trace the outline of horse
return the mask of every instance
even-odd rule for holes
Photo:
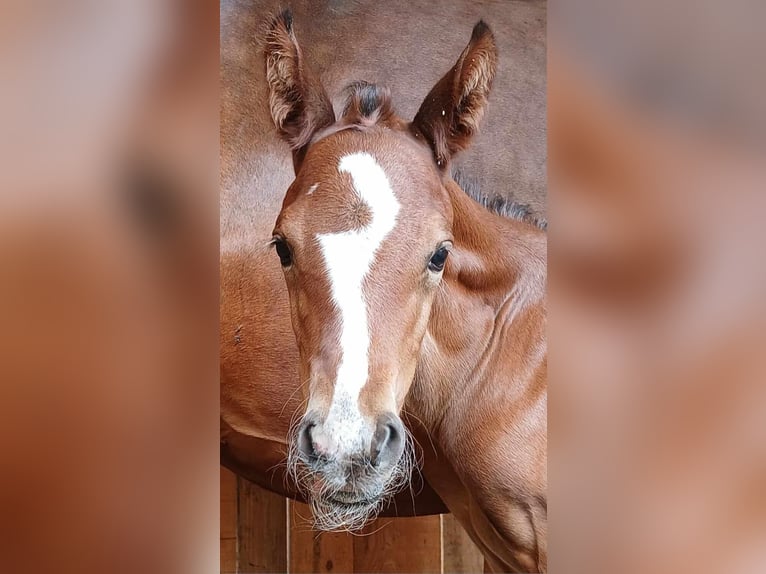
[[[295,179],[288,188],[271,236],[289,294],[292,324],[299,351],[299,373],[306,404],[290,438],[290,468],[310,502],[318,528],[361,528],[391,494],[409,481],[413,458],[412,439],[401,417],[408,418],[414,439],[433,446],[423,448],[423,473],[496,570],[546,570],[547,479],[546,466],[547,369],[545,329],[546,234],[530,223],[499,217],[471,199],[451,176],[450,159],[470,145],[484,112],[497,65],[497,49],[491,29],[481,20],[454,66],[433,87],[410,123],[395,113],[389,91],[364,81],[351,85],[346,106],[338,119],[323,87],[303,59],[288,10],[275,17],[267,34],[265,55],[270,111],[274,124],[293,152]]]
[[[265,35],[264,14],[275,12],[277,1],[224,0],[221,5],[221,312],[220,321],[221,361],[221,461],[227,468],[267,489],[301,500],[306,500],[283,476],[290,419],[299,406],[298,354],[290,324],[287,296],[279,266],[264,247],[292,176],[289,150],[277,139],[267,107],[268,91],[263,70],[262,39]],[[471,27],[463,28],[460,22],[486,15],[499,25],[497,41],[503,53],[514,54],[496,74],[493,100],[481,138],[453,163],[472,175],[475,193],[499,211],[513,204],[510,197],[530,206],[533,217],[545,216],[545,2],[450,3],[435,10],[430,2],[415,0],[380,3],[368,0],[322,6],[298,0],[291,3],[296,23],[304,22],[303,33],[310,41],[302,47],[327,86],[338,94],[335,105],[339,110],[343,104],[341,88],[349,78],[364,77],[386,83],[394,91],[398,105],[413,114],[425,93],[422,80],[436,79],[448,64],[448,51],[460,50]],[[419,474],[414,475],[414,503],[411,493],[401,493],[381,514],[402,516],[435,514],[449,511]],[[422,42],[422,30],[438,30],[440,42]],[[352,33],[356,50],[336,49],[345,44]],[[409,65],[415,52],[422,58],[418,66]],[[394,28],[400,32],[392,42]]]
[[[284,457],[289,418],[301,407],[298,351],[290,324],[286,290],[276,262],[255,230],[271,229],[284,194],[280,189],[281,155],[272,143],[255,147],[256,154],[242,141],[244,133],[252,141],[268,131],[257,129],[261,120],[254,110],[255,119],[243,124],[238,108],[242,107],[242,81],[236,81],[243,70],[243,51],[235,51],[223,41],[222,54],[235,53],[234,63],[228,67],[224,57],[222,125],[222,230],[221,304],[222,462],[238,473],[272,490],[305,500],[305,494],[285,483],[280,462]],[[427,429],[414,411],[402,415],[420,443],[431,446],[423,451],[425,481],[410,510],[396,504],[396,514],[443,512],[443,497],[451,499],[450,509],[460,518],[477,514],[468,503],[442,484],[439,496],[430,487],[431,474],[439,482],[448,475],[448,468],[432,474],[434,453],[445,447],[425,434]],[[252,209],[243,209],[241,190],[249,180],[255,186],[267,181],[271,187],[248,196]],[[228,37],[223,32],[243,20],[231,17],[239,12],[239,4],[227,15],[225,4],[222,15],[222,39]],[[468,529],[475,541],[481,536],[489,543],[494,535],[486,525]],[[502,549],[495,558],[488,556],[488,562],[499,568],[511,568],[514,559],[504,558]],[[507,204],[482,197],[494,209],[503,210]],[[242,250],[241,229],[247,230],[247,251]],[[484,184],[492,179],[490,170],[480,172]],[[257,93],[253,100],[264,101],[269,94]],[[241,226],[242,214],[246,214],[251,226]],[[277,173],[267,178],[262,174],[267,171]],[[414,397],[419,385],[414,385],[411,393]],[[427,380],[424,372],[417,379]]]

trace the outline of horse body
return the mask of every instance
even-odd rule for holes
[[[289,318],[289,305],[280,266],[266,245],[293,173],[289,152],[275,136],[267,105],[268,95],[259,40],[263,35],[264,17],[282,4],[275,1],[224,0],[221,4],[221,312],[220,324],[221,366],[222,459],[224,464],[264,487],[292,496],[299,496],[283,477],[287,433],[291,418],[300,405],[298,355]],[[331,94],[339,94],[351,78],[364,78],[390,86],[404,114],[413,114],[429,84],[436,80],[453,54],[461,49],[468,29],[453,24],[485,18],[496,25],[501,53],[510,55],[495,79],[496,89],[482,138],[458,160],[483,189],[506,195],[513,189],[514,198],[531,206],[535,215],[545,215],[545,2],[458,2],[436,8],[431,2],[412,0],[397,2],[358,1],[317,7],[316,3],[299,0],[290,3],[305,39],[304,49]],[[416,499],[419,514],[442,512],[446,509],[426,485]],[[406,497],[397,504],[399,514],[409,514],[412,508]],[[340,94],[334,101],[336,110],[343,106]],[[438,31],[438,43],[425,39]],[[351,37],[353,49],[343,50]]]
[[[405,410],[414,415],[411,426],[424,451],[423,474],[482,550],[491,566],[498,571],[544,571],[546,534],[546,459],[547,375],[545,325],[546,242],[543,234],[527,225],[492,215],[469,199],[458,186],[451,186],[451,196],[456,210],[455,221],[466,223],[456,231],[455,243],[465,250],[477,252],[476,261],[485,262],[470,275],[445,277],[444,287],[434,303],[416,378]]]
[[[483,551],[494,570],[545,570],[545,348],[544,335],[545,237],[540,231],[528,225],[495,216],[466,196],[453,181],[445,184],[454,218],[454,243],[460,246],[451,256],[441,286],[436,292],[418,353],[414,381],[401,410],[403,417],[422,449],[424,484],[412,503],[408,491],[395,498],[398,515],[444,512],[446,503]],[[303,412],[307,382],[290,319],[291,307],[280,264],[268,242],[293,177],[288,154],[273,136],[272,119],[265,112],[270,88],[257,80],[263,65],[257,50],[242,50],[252,39],[242,35],[254,33],[255,17],[245,23],[236,19],[247,5],[227,2],[222,11],[222,45],[223,61],[221,247],[221,377],[222,461],[236,472],[269,489],[303,500],[307,497],[285,478],[284,460],[294,416]],[[493,183],[493,174],[514,172],[501,163],[492,170],[477,170],[484,189],[495,189],[508,183]],[[340,66],[335,79],[370,75]],[[497,148],[490,153],[472,155],[478,165],[497,155]],[[412,93],[402,99],[407,106],[423,97]],[[404,85],[415,86],[421,83],[405,77]],[[293,157],[296,168],[305,149]],[[244,95],[253,99],[243,105]],[[502,101],[494,107],[502,112]]]

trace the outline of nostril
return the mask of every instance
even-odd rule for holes
[[[390,425],[382,425],[377,428],[373,439],[371,451],[371,461],[373,465],[377,465],[380,459],[380,455],[383,451],[388,443],[390,435]]]
[[[400,440],[400,436],[398,428],[394,423],[391,422],[386,425],[388,429],[388,442],[392,444],[397,442]]]
[[[298,437],[299,444],[298,445],[300,454],[307,460],[311,462],[315,461],[318,457],[316,450],[315,451],[312,435],[312,430],[316,424],[309,422],[303,424]]]
[[[381,461],[387,458],[391,455],[397,459],[401,446],[401,432],[397,424],[388,417],[383,421],[379,422],[376,428],[371,447],[371,461],[373,465],[379,465]]]

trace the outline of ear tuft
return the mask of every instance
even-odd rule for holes
[[[479,20],[472,30],[471,42],[479,41],[479,39],[487,34],[492,35],[491,30],[484,20]]]
[[[437,165],[445,171],[450,160],[455,154],[469,146],[472,139],[478,131],[480,122],[484,114],[497,66],[498,53],[493,33],[484,21],[479,21],[473,29],[470,41],[451,70],[441,78],[425,99],[413,121],[413,127],[416,132],[422,134],[432,147]]]
[[[346,90],[348,94],[346,103],[342,115],[344,120],[349,123],[356,123],[364,125],[386,122],[395,116],[390,92],[387,88],[363,81],[358,81],[349,85]]]
[[[485,112],[489,94],[495,74],[498,56],[494,36],[485,22],[481,21],[474,26],[471,41],[462,56],[462,62],[458,61],[462,72],[456,79],[455,91],[459,94],[456,107],[457,134],[464,137],[465,143],[460,143],[455,151],[466,148],[474,135],[478,132],[480,122]]]
[[[277,18],[281,18],[288,33],[292,33],[293,17],[292,12],[290,8],[286,8]]]
[[[292,33],[293,23],[293,16],[291,8],[286,8],[279,12],[274,14],[268,24],[268,32],[270,32],[276,28],[280,28],[289,34]]]

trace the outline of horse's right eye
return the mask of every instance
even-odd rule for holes
[[[449,253],[448,249],[444,246],[442,246],[434,253],[429,261],[428,265],[428,269],[434,273],[438,273],[442,271],[444,267],[447,257]]]
[[[275,238],[274,243],[275,249],[280,260],[282,267],[289,267],[292,263],[292,257],[290,249],[284,239],[279,238]]]

